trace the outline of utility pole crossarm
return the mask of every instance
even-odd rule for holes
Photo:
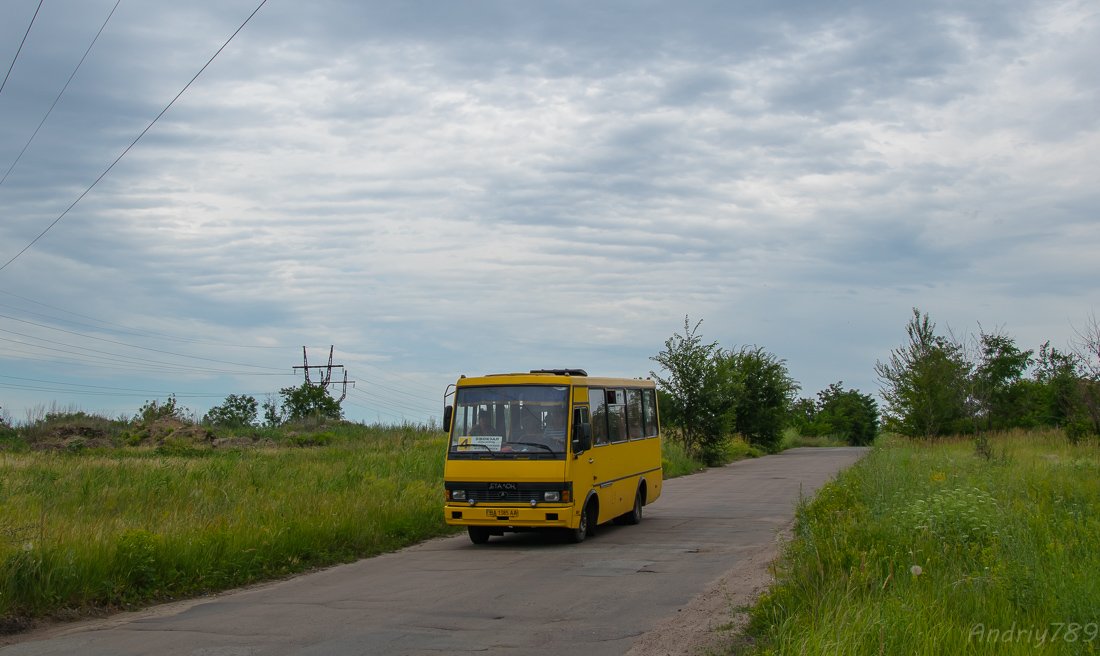
[[[331,345],[328,363],[325,365],[309,365],[308,360],[307,349],[303,345],[303,365],[293,367],[293,371],[302,370],[306,384],[313,385],[310,375],[310,370],[316,370],[319,374],[319,381],[317,386],[327,389],[331,385],[332,379],[332,371],[335,369],[340,369],[344,371],[342,384],[343,388],[343,393],[338,402],[342,402],[346,396],[347,388],[349,383],[354,387],[355,381],[348,381],[348,373],[343,364],[333,364],[334,349],[334,345]]]

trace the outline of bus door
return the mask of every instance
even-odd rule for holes
[[[588,495],[598,481],[598,454],[594,448],[590,448],[571,460],[573,489],[575,508],[575,519],[579,518],[582,506]],[[592,422],[588,404],[589,400],[588,388],[576,387],[574,391],[574,401],[572,427],[581,422]],[[593,429],[593,444],[595,444],[595,429]],[[596,517],[589,520],[596,521]]]
[[[614,406],[608,404],[608,398],[614,391],[601,388],[589,388],[589,399],[593,437],[593,448],[588,454],[592,477],[592,485],[598,495],[600,503],[599,522],[604,522],[620,514],[617,490],[613,489],[616,476],[617,461],[612,446],[613,436],[609,428],[609,414],[614,414]]]

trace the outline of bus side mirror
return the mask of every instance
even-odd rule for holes
[[[573,433],[574,437],[572,444],[574,453],[578,454],[592,448],[592,431],[591,424],[586,422],[575,424]]]
[[[453,406],[448,405],[444,407],[443,422],[443,432],[450,432],[451,427],[451,423],[453,415]]]

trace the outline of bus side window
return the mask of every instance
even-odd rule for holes
[[[607,414],[604,389],[599,388],[589,388],[589,399],[593,437],[593,446],[599,446],[610,443],[608,431]]]
[[[636,389],[626,389],[626,400],[627,420],[630,440],[641,439],[644,437],[643,428],[643,417],[642,410],[643,406],[642,397],[642,390]]]
[[[626,403],[624,390],[607,390],[607,399],[608,405],[607,412],[608,418],[609,436],[612,443],[626,441],[628,437],[626,418]]]
[[[657,415],[656,397],[655,390],[643,390],[643,411],[645,422],[645,433],[646,437],[657,437],[659,433]]]

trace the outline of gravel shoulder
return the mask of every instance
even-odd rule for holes
[[[735,631],[742,627],[746,618],[744,614],[735,613],[733,609],[752,605],[773,581],[769,566],[779,553],[782,541],[789,537],[789,525],[780,532],[775,542],[757,547],[744,554],[741,560],[716,580],[675,615],[662,620],[658,625],[640,637],[625,656],[696,656],[721,653],[735,638]]]

